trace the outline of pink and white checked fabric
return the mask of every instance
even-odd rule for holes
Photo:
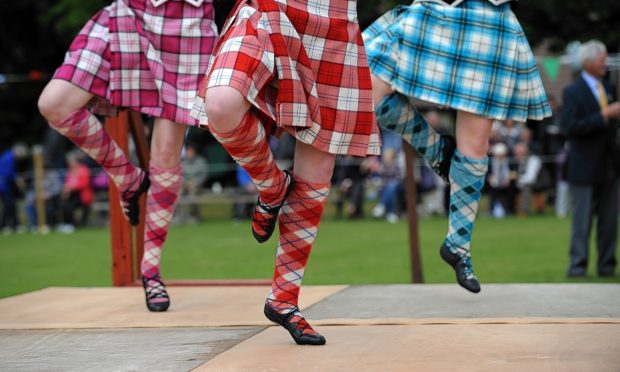
[[[92,104],[95,110],[103,114],[113,114],[113,107],[127,107],[155,117],[165,118],[180,123],[195,125],[196,121],[188,116],[200,81],[207,69],[210,56],[217,35],[212,0],[207,0],[197,6],[185,0],[169,0],[155,7],[150,0],[116,0],[112,4],[98,12],[83,28],[70,46],[63,64],[55,73],[54,78],[66,80],[94,94],[96,98]]]
[[[206,89],[217,86],[232,86],[241,92],[264,116],[271,119],[267,126],[275,124],[289,132],[299,140],[325,152],[362,156],[380,154],[380,138],[374,115],[370,74],[357,20],[356,1],[346,0],[238,0],[217,44],[207,75],[201,86],[191,114],[203,125],[209,124],[204,109],[204,98]]]

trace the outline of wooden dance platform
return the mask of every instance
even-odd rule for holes
[[[301,296],[304,313],[314,327],[328,339],[325,346],[297,346],[281,327],[272,326],[262,315],[262,306],[268,287],[169,287],[173,305],[167,313],[150,313],[145,309],[142,288],[52,288],[0,300],[0,371],[60,370],[65,371],[134,371],[139,370],[170,371],[415,371],[620,371],[620,284],[484,285],[481,294],[473,295],[455,285],[327,286],[304,286]]]

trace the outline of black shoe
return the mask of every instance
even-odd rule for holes
[[[161,312],[165,311],[169,308],[170,304],[170,300],[165,287],[159,275],[156,275],[152,277],[141,276],[146,298],[146,305],[148,309],[153,312]],[[150,281],[156,282],[156,286],[149,286]]]
[[[442,135],[441,137],[443,142],[442,153],[442,161],[433,167],[431,168],[447,183],[449,183],[449,172],[451,164],[452,158],[456,149],[456,140],[453,136],[449,135]]]
[[[139,224],[140,213],[139,206],[139,200],[140,196],[146,192],[150,186],[150,181],[148,172],[144,171],[144,176],[137,190],[133,191],[126,191],[121,193],[121,201],[127,203],[126,207],[123,208],[123,212],[127,217],[131,225],[135,226]]]
[[[258,199],[252,214],[252,234],[259,243],[264,243],[271,237],[274,231],[279,212],[281,208],[292,191],[294,186],[294,180],[290,172],[284,171],[286,178],[285,182],[287,182],[286,190],[281,202],[276,206],[271,206],[266,204],[261,201],[260,196]]]
[[[460,256],[456,253],[452,253],[448,247],[443,243],[440,249],[440,254],[443,260],[452,266],[455,271],[458,284],[464,288],[474,293],[478,293],[481,290],[479,282],[473,271],[470,256]]]
[[[288,314],[280,314],[267,303],[265,303],[264,312],[265,316],[271,321],[282,326],[287,330],[298,345],[323,345],[326,343],[326,339],[318,333],[302,333],[308,328],[312,329],[305,319],[301,316],[297,307],[294,307]],[[297,322],[290,322],[289,320],[297,314],[301,319]]]

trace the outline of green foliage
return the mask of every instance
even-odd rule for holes
[[[42,21],[47,24],[52,26],[57,32],[67,34],[76,34],[88,19],[92,17],[96,12],[111,2],[104,0],[91,0],[87,1],[79,0],[61,0],[51,7],[47,13],[42,15]]]
[[[591,39],[598,39],[605,43],[611,52],[617,51],[620,46],[620,28],[617,23],[620,18],[620,2],[615,0],[568,1],[564,0],[539,0],[537,1],[521,1],[516,11],[518,17],[532,45],[536,45],[545,40],[551,43],[551,48],[557,51],[562,51],[568,42],[575,40],[585,41]]]
[[[27,235],[0,236],[0,298],[51,286],[111,286],[111,262],[108,229],[83,229],[69,236],[55,233],[45,236]],[[393,225],[381,220],[344,221],[327,218],[323,223],[306,274],[305,284],[358,284],[409,283],[410,279],[407,227],[404,221]],[[549,216],[496,220],[483,217],[479,219],[474,235],[473,252],[476,271],[483,283],[518,283],[567,282],[565,271],[567,263],[570,220]],[[270,278],[273,272],[273,262],[276,243],[275,239],[265,244],[256,244],[250,235],[249,221],[235,223],[225,219],[214,219],[199,225],[172,226],[163,256],[163,277],[178,279]],[[453,272],[439,257],[438,248],[446,231],[446,220],[442,218],[420,220],[420,240],[424,278],[427,283],[454,283]],[[604,280],[594,277],[577,282],[620,282],[620,277]],[[592,245],[590,274],[595,273],[595,253]]]

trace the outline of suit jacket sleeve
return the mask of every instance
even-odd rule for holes
[[[578,90],[576,86],[571,86],[564,90],[563,97],[563,103],[561,113],[561,127],[562,131],[567,137],[584,136],[595,133],[599,133],[606,130],[607,126],[601,113],[600,110],[593,110],[585,105],[588,97]]]

